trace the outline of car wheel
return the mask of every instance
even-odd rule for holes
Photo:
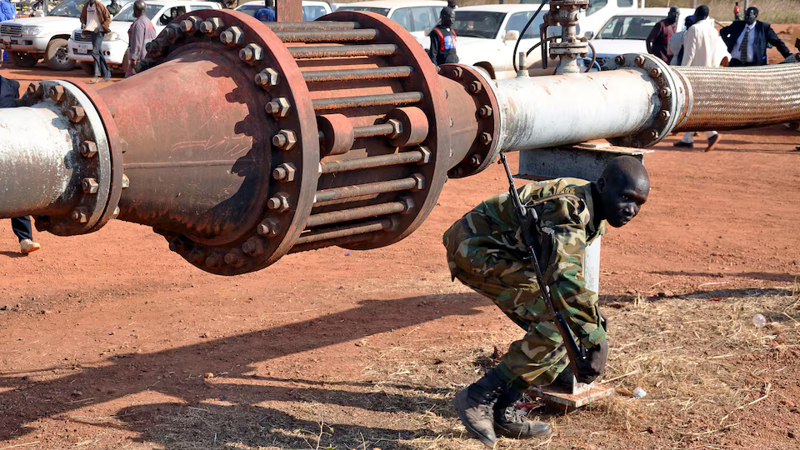
[[[80,62],[80,67],[85,73],[86,74],[92,76],[94,75],[94,67],[93,63],[88,63],[82,62],[81,64]]]
[[[56,38],[57,39],[52,39],[48,45],[45,58],[49,67],[54,70],[63,71],[73,70],[76,61],[71,60],[68,53],[67,40]]]
[[[41,58],[37,55],[29,53],[15,52],[9,52],[9,55],[12,61],[15,66],[23,68],[27,68],[32,67],[36,65]]]

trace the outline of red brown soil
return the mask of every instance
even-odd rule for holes
[[[354,408],[365,407],[384,420],[409,413],[379,391],[347,397],[355,386],[394,379],[376,369],[396,348],[411,349],[430,365],[440,361],[425,351],[441,345],[443,355],[472,362],[470,353],[512,326],[489,301],[450,281],[440,237],[449,225],[480,201],[507,189],[501,167],[495,166],[475,177],[448,182],[432,215],[412,236],[394,246],[363,253],[334,248],[288,256],[262,272],[231,278],[213,276],[193,268],[168,250],[165,239],[142,226],[115,221],[93,235],[63,238],[37,233],[42,250],[22,257],[7,220],[0,229],[0,355],[0,449],[29,444],[22,448],[243,448],[274,445],[261,424],[240,424],[250,414],[279,423],[288,416],[317,436],[320,421],[365,437],[376,429],[347,419]],[[694,151],[673,150],[674,137],[655,147],[645,160],[652,177],[652,193],[639,218],[623,229],[614,230],[603,240],[601,290],[606,303],[670,291],[674,295],[700,292],[715,299],[742,295],[742,290],[791,286],[800,274],[800,151],[800,134],[776,127],[724,134],[715,152],[703,153],[701,136]],[[189,408],[223,417],[233,426],[258,427],[254,438],[210,436],[206,419],[194,421],[184,436],[173,437],[172,416]],[[793,437],[777,437],[760,427],[750,427],[726,443],[726,448],[792,448]],[[794,406],[778,402],[777,397],[757,404],[745,421],[799,424],[786,418]],[[66,74],[4,67],[0,74],[24,80],[66,77],[86,78],[78,71]],[[429,379],[432,391],[474,380],[474,368]],[[385,438],[364,447],[408,448],[397,441],[414,435],[386,427]],[[794,378],[800,365],[796,357],[786,373],[784,398],[799,398],[800,390]],[[339,417],[318,419],[304,404],[329,400]],[[658,434],[636,434],[640,448],[655,448]],[[413,358],[391,363],[395,373],[416,370]],[[574,448],[626,448],[626,441],[607,441],[599,447],[584,442]],[[205,432],[209,437],[202,446],[185,444]],[[748,363],[769,365],[766,359]],[[561,436],[570,436],[568,424]],[[447,398],[438,407],[447,409]]]

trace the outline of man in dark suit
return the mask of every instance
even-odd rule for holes
[[[770,24],[756,20],[759,12],[757,8],[751,7],[745,11],[745,21],[735,21],[730,25],[721,29],[720,34],[727,46],[728,51],[731,55],[730,67],[768,65],[766,51],[768,43],[776,47],[785,58],[793,54],[772,29]]]

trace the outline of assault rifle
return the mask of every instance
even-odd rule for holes
[[[554,318],[554,322],[564,342],[570,362],[571,369],[577,380],[578,377],[578,362],[586,361],[586,350],[584,346],[577,343],[561,312],[555,309],[550,292],[549,286],[543,282],[543,276],[535,248],[535,242],[530,232],[532,227],[538,231],[538,215],[534,208],[527,209],[522,203],[505,155],[502,151],[499,155],[509,181],[509,194],[513,202],[515,214],[520,225],[520,234],[522,242],[527,252],[526,262],[530,261],[534,269],[539,287],[545,304],[550,315]]]

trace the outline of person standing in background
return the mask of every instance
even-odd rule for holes
[[[721,29],[720,34],[731,55],[731,67],[767,65],[767,43],[777,48],[785,59],[793,54],[786,45],[776,34],[769,23],[757,21],[759,10],[753,6],[746,10],[744,21],[738,21]]]
[[[129,38],[129,62],[127,71],[125,77],[128,78],[136,73],[135,67],[137,63],[145,57],[147,52],[146,47],[147,43],[156,38],[156,31],[152,23],[145,13],[147,5],[143,0],[138,0],[134,3],[133,10],[133,14],[136,19],[128,30]]]
[[[646,46],[648,53],[655,55],[665,62],[669,63],[668,48],[669,39],[677,32],[677,22],[679,14],[679,8],[673,5],[669,10],[667,18],[660,21],[654,26],[646,40]]]
[[[81,29],[86,32],[90,32],[92,37],[92,53],[94,69],[94,77],[89,83],[97,83],[101,74],[104,81],[110,81],[111,77],[111,72],[102,52],[102,45],[105,34],[110,32],[111,15],[106,7],[101,3],[95,0],[89,0],[84,5],[80,17],[81,25]]]
[[[265,22],[276,22],[275,4],[274,0],[265,0],[265,7],[260,9],[255,13],[254,17],[260,21]]]
[[[733,9],[734,15],[734,20],[737,21],[741,20],[740,18],[740,14],[739,3],[737,2],[735,2],[734,11]]]
[[[450,63],[458,63],[459,59],[456,50],[456,41],[457,37],[455,32],[452,28],[455,18],[455,13],[452,8],[446,7],[441,10],[439,23],[431,31],[429,35],[430,39],[430,48],[428,52],[432,62],[437,66]]]

